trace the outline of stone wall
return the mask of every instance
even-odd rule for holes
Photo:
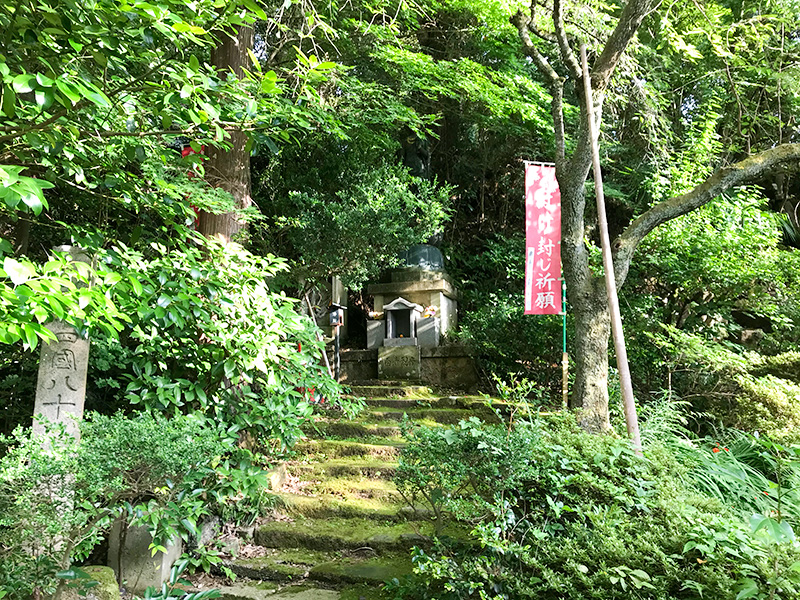
[[[462,346],[441,346],[432,348],[421,348],[421,379],[429,385],[466,390],[475,386],[478,382],[478,374],[473,358],[467,349]]]
[[[351,384],[358,381],[376,380],[378,376],[377,363],[377,349],[370,350],[343,350],[341,356],[341,381],[345,384]]]
[[[420,361],[421,381],[426,384],[439,387],[467,390],[475,386],[478,381],[478,375],[474,360],[467,349],[462,346],[443,346],[432,348],[420,348]],[[341,364],[342,384],[352,384],[361,381],[376,380],[378,376],[378,350],[347,350],[342,352]]]

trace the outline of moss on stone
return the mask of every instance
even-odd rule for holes
[[[338,591],[322,589],[305,586],[301,588],[286,588],[271,598],[278,600],[285,598],[293,600],[337,600],[341,597]]]
[[[274,550],[267,555],[262,557],[242,559],[234,559],[225,564],[237,575],[253,579],[279,581],[293,581],[302,580],[310,569],[316,565],[334,560],[339,557],[339,553],[322,552],[304,548],[290,548],[292,549]]]
[[[306,457],[313,458],[319,456],[330,458],[357,457],[371,457],[389,459],[396,458],[399,453],[398,445],[390,444],[367,444],[356,442],[333,440],[310,440],[296,446],[296,450]]]
[[[357,460],[341,458],[315,463],[290,465],[290,472],[302,477],[308,476],[315,480],[349,476],[354,476],[378,479],[391,479],[398,465],[396,461],[383,460],[374,458]]]
[[[345,498],[359,498],[385,500],[391,502],[398,498],[397,488],[391,480],[385,479],[368,478],[361,476],[354,476],[350,477],[337,477],[323,480],[311,487],[316,494],[328,494],[335,495]],[[397,467],[391,467],[392,473]]]
[[[383,422],[379,424],[365,424],[357,422],[317,422],[312,425],[304,426],[304,431],[308,436],[313,437],[321,436],[325,437],[336,436],[340,438],[348,438],[361,439],[373,436],[385,438],[399,438],[401,432],[399,427],[396,422]]]
[[[461,408],[420,408],[409,410],[399,410],[388,407],[376,407],[362,414],[363,422],[372,422],[400,421],[406,416],[413,422],[419,424],[433,423],[439,425],[453,425],[474,415],[488,422],[498,422],[498,417],[487,405],[481,405],[472,410]]]
[[[383,591],[381,586],[362,584],[358,585],[348,586],[340,590],[340,600],[389,600],[394,597],[387,592]]]
[[[412,565],[407,555],[390,554],[385,556],[373,557],[363,559],[348,557],[332,562],[320,564],[312,569],[309,574],[310,579],[335,584],[356,583],[380,584],[395,578],[400,578],[412,572]]]
[[[104,566],[87,566],[78,568],[89,576],[89,583],[94,582],[98,583],[89,587],[84,587],[80,590],[75,588],[68,588],[62,596],[63,600],[76,600],[79,598],[85,598],[89,600],[120,600],[120,591],[119,586],[112,568]],[[82,585],[86,580],[80,579],[76,581],[76,585]],[[82,590],[85,594],[85,596],[80,593]]]
[[[385,498],[377,498],[337,497],[333,495],[319,494],[312,496],[305,496],[290,494],[282,494],[281,499],[283,503],[285,512],[291,515],[318,519],[343,518],[359,518],[382,521],[394,521],[421,520],[421,518],[407,512],[405,503],[402,499],[398,500],[392,500]]]
[[[411,523],[407,522],[385,523],[368,519],[351,519],[335,518],[325,520],[299,519],[291,523],[281,521],[264,524],[255,531],[255,542],[263,546],[277,548],[302,547],[323,551],[342,549],[371,548],[379,552],[408,549],[415,545],[427,545],[433,530],[432,524],[428,522]]]
[[[253,582],[249,582],[246,584],[248,587],[252,587],[259,590],[268,591],[275,590],[281,587],[277,583],[270,581],[255,581]]]

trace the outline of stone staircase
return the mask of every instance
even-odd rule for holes
[[[266,598],[301,600],[379,600],[387,597],[381,589],[383,583],[411,572],[410,548],[430,544],[434,524],[406,504],[392,482],[403,443],[401,422],[405,414],[417,424],[436,426],[455,423],[475,414],[485,419],[496,418],[484,398],[469,396],[438,396],[430,388],[398,382],[367,382],[352,387],[353,395],[366,397],[367,408],[355,420],[349,421],[334,413],[319,416],[304,429],[308,438],[296,447],[296,457],[286,463],[286,474],[275,491],[279,501],[273,520],[257,526],[243,556],[228,561],[227,566],[239,576],[236,585],[221,589],[224,597],[232,600]]]

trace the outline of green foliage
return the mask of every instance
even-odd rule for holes
[[[473,525],[473,544],[454,544],[442,539],[431,552],[414,549],[415,576],[389,585],[398,598],[484,599],[559,598],[680,598],[711,597],[723,600],[748,597],[790,598],[799,589],[794,564],[800,555],[783,520],[768,510],[750,526],[750,514],[724,508],[737,500],[727,495],[719,501],[697,491],[695,472],[723,480],[723,473],[713,475],[684,454],[676,455],[673,449],[693,442],[669,432],[669,416],[656,419],[658,433],[643,458],[635,454],[627,441],[589,435],[577,429],[570,415],[540,419],[511,428],[482,425],[474,419],[446,429],[417,431],[401,457],[398,485],[439,502],[439,514]],[[701,451],[716,459],[717,454],[705,448]],[[647,440],[648,423],[644,422],[643,433]]]
[[[0,341],[35,347],[40,339],[50,339],[43,323],[53,318],[67,320],[80,328],[115,336],[127,319],[110,300],[117,275],[102,264],[65,266],[62,258],[46,259],[37,252],[62,243],[72,227],[75,238],[85,238],[93,221],[101,231],[129,241],[162,239],[195,215],[189,204],[202,210],[224,212],[232,209],[231,195],[211,189],[203,180],[203,166],[198,156],[179,159],[175,150],[182,145],[226,147],[233,127],[256,132],[253,143],[274,148],[317,120],[315,96],[305,83],[322,84],[330,66],[303,60],[292,71],[294,88],[282,88],[282,77],[256,64],[240,79],[219,72],[207,62],[208,51],[232,28],[268,18],[263,9],[249,0],[237,4],[206,0],[189,4],[167,0],[156,4],[96,2],[89,8],[69,0],[51,0],[41,3],[26,1],[0,6],[0,22],[4,33],[0,45],[0,88],[2,92],[0,123],[0,220],[30,225],[37,249],[28,257],[14,257],[5,226],[0,235]],[[199,177],[187,179],[190,169]],[[46,218],[47,228],[36,231]]]
[[[251,2],[221,4],[210,0],[190,4],[166,0],[160,4],[96,2],[90,10],[67,0],[51,0],[45,3],[23,2],[0,9],[0,20],[4,33],[1,73],[4,82],[2,108],[3,116],[2,161],[29,165],[32,172],[63,185],[81,186],[88,191],[108,190],[114,195],[148,188],[137,181],[135,169],[120,169],[119,160],[142,161],[147,155],[160,155],[158,137],[188,134],[196,144],[225,144],[225,127],[244,121],[276,134],[256,112],[269,106],[270,119],[290,108],[275,93],[276,74],[255,70],[247,76],[245,85],[216,72],[203,57],[225,28],[251,23],[259,16],[265,17],[263,10]],[[288,128],[284,127],[281,136],[289,137]]]
[[[116,299],[133,321],[128,339],[123,342],[133,351],[119,356],[129,361],[122,373],[127,380],[126,396],[131,403],[162,411],[194,411],[261,436],[265,444],[273,440],[280,446],[290,446],[299,433],[299,425],[312,413],[303,390],[314,388],[333,402],[338,399],[338,387],[319,364],[321,345],[312,322],[296,313],[293,300],[270,288],[270,282],[286,263],[273,257],[259,258],[235,245],[223,245],[197,237],[192,243],[175,241],[170,248],[155,243],[146,254],[117,244],[104,254],[109,262],[124,271],[129,292]]]
[[[176,598],[182,600],[204,600],[207,598],[217,598],[221,596],[220,592],[214,589],[199,591],[201,592],[186,592],[184,587],[192,584],[188,581],[181,578],[181,574],[185,571],[189,563],[185,560],[180,560],[172,567],[168,580],[162,586],[160,591],[153,587],[148,587],[145,591],[144,600],[167,600]]]
[[[526,378],[519,378],[512,374],[507,381],[493,373],[492,378],[494,381],[497,393],[500,398],[512,405],[522,407],[527,407],[531,404],[540,406],[543,402],[542,390],[538,389],[536,383]]]
[[[524,314],[523,284],[524,280],[524,237],[520,231],[506,236],[493,236],[486,240],[479,251],[471,253],[455,248],[451,249],[451,256],[456,264],[453,273],[462,283],[463,296],[459,299],[460,303],[458,340],[467,344],[475,350],[480,365],[488,381],[492,372],[502,377],[529,379],[545,392],[541,402],[546,404],[549,396],[560,394],[559,376],[553,366],[562,357],[562,316],[531,317]],[[569,317],[570,338],[572,326]]]
[[[662,305],[662,321],[685,329],[725,335],[724,327],[735,328],[730,322],[732,309],[749,310],[761,316],[771,318],[776,327],[789,326],[781,317],[788,298],[793,295],[792,289],[795,278],[796,254],[779,249],[780,236],[775,217],[762,209],[763,201],[757,194],[743,192],[732,198],[722,199],[658,228],[642,244],[642,255],[635,265],[641,282],[637,291],[651,295],[656,306]]]
[[[44,325],[51,320],[62,320],[72,324],[80,330],[98,331],[114,336],[129,320],[107,296],[108,290],[120,282],[120,276],[102,264],[91,265],[71,258],[69,254],[57,252],[42,266],[24,258],[16,259],[11,256],[4,256],[0,271],[0,340],[7,345],[22,341],[26,348],[35,349],[40,340],[54,340],[55,336]]]
[[[358,287],[397,260],[397,255],[412,245],[421,243],[441,229],[449,215],[448,187],[409,176],[405,170],[387,165],[366,166],[340,159],[337,169],[330,165],[319,165],[293,182],[298,187],[288,192],[288,197],[274,204],[275,224],[279,233],[275,242],[288,243],[292,254],[299,255],[294,267],[294,277],[323,281],[337,274],[347,286]],[[331,175],[327,187],[298,185],[307,179]],[[323,172],[326,166],[333,170],[329,173]]]
[[[797,292],[798,253],[780,246],[780,234],[774,215],[765,211],[763,201],[755,190],[746,190],[731,197],[721,198],[700,209],[661,226],[645,239],[629,276],[623,302],[633,375],[642,393],[671,386],[670,379],[674,378],[679,396],[698,398],[698,411],[707,410],[724,419],[726,424],[744,429],[772,427],[753,414],[736,421],[733,407],[739,396],[770,396],[770,388],[785,399],[771,401],[788,409],[793,392],[780,381],[747,382],[748,392],[731,392],[730,386],[718,390],[716,407],[711,408],[702,398],[730,360],[710,355],[727,350],[732,360],[747,349],[752,372],[760,378],[767,374],[755,368],[759,360],[753,351],[780,356],[797,348],[798,297]],[[660,341],[661,324],[667,324],[694,336],[689,354]],[[785,380],[794,381],[790,367],[781,371]],[[699,361],[689,358],[696,352],[707,357]],[[702,340],[708,340],[709,348],[704,350],[699,347]]]
[[[796,438],[796,430],[800,417],[796,402],[800,389],[796,370],[797,352],[791,352],[767,358],[754,352],[735,352],[723,343],[715,342],[670,328],[664,328],[665,335],[654,335],[650,337],[665,353],[678,395],[690,401],[695,410],[704,413],[709,420],[747,431],[760,431],[780,440]]]
[[[240,474],[248,475],[247,468],[228,476],[215,468],[222,463],[247,461],[247,455],[235,449],[236,434],[194,416],[166,418],[142,412],[132,417],[91,415],[82,423],[80,444],[65,434],[62,428],[51,428],[47,436],[31,437],[18,430],[13,438],[6,438],[7,452],[0,462],[0,578],[15,582],[10,598],[28,598],[35,588],[49,596],[59,585],[59,572],[68,570],[74,562],[86,557],[116,516],[123,516],[129,523],[147,525],[154,537],[153,548],[161,548],[171,537],[196,535],[199,520],[209,512],[214,503],[225,504],[250,491]]]

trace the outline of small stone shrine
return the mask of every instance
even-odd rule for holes
[[[457,322],[457,291],[451,278],[444,272],[443,257],[437,248],[427,245],[412,246],[405,254],[405,267],[391,271],[389,282],[368,285],[367,292],[374,297],[374,310],[367,324],[367,349],[373,349],[381,347],[400,346],[437,347],[440,343],[440,337],[455,329]]]
[[[367,348],[371,350],[378,349],[378,376],[383,379],[420,379],[420,348],[438,348],[443,336],[455,329],[457,322],[457,291],[452,280],[445,272],[442,254],[436,247],[428,245],[417,245],[404,253],[405,265],[389,274],[390,281],[368,285],[367,292],[374,297],[374,309],[367,323]]]

